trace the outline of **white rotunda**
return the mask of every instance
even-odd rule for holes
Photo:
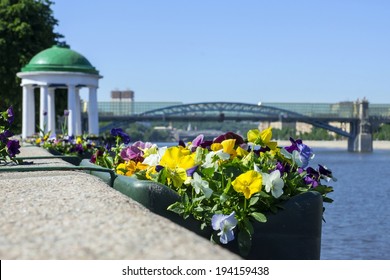
[[[23,88],[22,121],[22,138],[24,139],[34,134],[36,125],[35,118],[35,107],[34,88],[40,88],[40,97],[39,128],[46,133],[50,130],[52,135],[55,135],[56,127],[55,96],[55,88],[67,88],[68,130],[68,136],[82,135],[81,110],[79,89],[83,87],[88,87],[88,133],[92,135],[99,135],[99,129],[97,95],[97,90],[100,77],[99,73],[84,56],[66,47],[58,46],[54,46],[35,55],[27,65],[16,75],[22,79],[21,84]]]

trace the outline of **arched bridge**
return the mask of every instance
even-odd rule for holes
[[[171,121],[177,120],[184,121],[222,121],[226,120],[241,121],[268,121],[303,122],[332,131],[346,137],[350,137],[349,133],[327,123],[327,121],[331,121],[346,122],[351,120],[350,118],[342,117],[333,118],[325,117],[314,117],[308,118],[307,116],[288,110],[265,105],[259,105],[244,103],[218,102],[209,102],[207,103],[200,103],[186,104],[174,106],[148,111],[141,114],[138,116],[147,118],[149,117]]]
[[[390,106],[377,108],[374,106],[372,111],[369,115],[368,105],[368,101],[364,100],[363,101],[338,103],[332,104],[289,103],[261,104],[254,104],[231,102],[208,102],[176,105],[150,110],[135,114],[126,113],[130,110],[122,110],[122,114],[105,114],[100,112],[99,117],[100,121],[109,121],[113,123],[105,128],[124,125],[124,123],[140,121],[157,121],[161,120],[166,121],[223,121],[227,120],[240,121],[267,121],[302,122],[331,131],[349,138],[349,150],[360,150],[362,149],[353,147],[357,145],[361,145],[361,140],[357,141],[357,137],[363,133],[371,135],[372,127],[384,123],[390,123]],[[335,122],[342,123],[350,123],[350,131],[346,131],[338,127],[331,124]],[[372,137],[370,141],[372,148]],[[363,150],[370,150],[370,146],[368,148]]]

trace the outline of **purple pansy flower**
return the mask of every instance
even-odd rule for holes
[[[308,167],[306,170],[306,175],[304,179],[306,185],[311,185],[313,188],[318,186],[319,184],[320,175],[318,171],[311,167]]]
[[[279,170],[281,174],[282,177],[285,172],[290,172],[291,168],[291,167],[288,163],[282,164],[282,163],[278,161],[276,165],[275,170]]]
[[[304,144],[298,144],[298,148],[300,153],[300,159],[302,162],[302,167],[304,168],[308,166],[310,159],[312,159],[314,154],[313,153],[311,148]]]
[[[213,143],[213,141],[209,140],[204,140],[201,144],[200,146],[203,148],[207,149],[211,149],[210,148]]]
[[[18,140],[8,140],[7,145],[7,151],[9,155],[11,158],[15,157],[15,155],[20,153],[19,148],[21,147]]]
[[[201,145],[203,143],[204,139],[204,135],[202,134],[198,135],[192,142],[192,146],[194,147],[197,147]]]
[[[319,166],[317,170],[313,169],[314,168],[309,167],[306,169],[306,173],[307,173],[304,179],[304,180],[307,185],[311,185],[313,187],[317,187],[320,183],[320,179],[324,179],[329,182],[332,178],[333,181],[338,181],[333,176],[331,171],[324,166],[323,166],[319,164]]]
[[[236,140],[235,144],[238,145],[244,144],[245,143],[243,138],[239,135],[235,133],[231,132],[227,132],[227,133],[221,135],[217,137],[213,140],[213,143],[220,143],[224,141],[225,140],[232,139],[236,139]]]
[[[0,133],[0,141],[3,141],[1,142],[6,143],[9,137],[13,136],[13,133],[11,131],[7,130],[6,130],[2,133]]]
[[[185,143],[181,138],[178,143],[178,145],[182,147],[186,147],[186,144]]]
[[[304,168],[308,166],[309,162],[314,156],[312,149],[308,146],[304,144],[303,143],[301,139],[294,140],[294,139],[290,137],[290,140],[292,144],[293,145],[283,148],[287,151],[293,155],[295,150],[299,155],[299,160],[300,160],[302,164],[302,168]]]
[[[329,182],[332,178],[333,181],[337,181],[337,180],[333,175],[332,171],[326,167],[320,164],[319,163],[318,172],[319,173],[321,178],[324,179]]]
[[[96,163],[97,158],[103,156],[104,152],[102,150],[98,149],[92,156],[90,160],[91,163]]]
[[[7,110],[8,119],[7,120],[9,124],[12,124],[14,120],[14,113],[13,108],[11,105]]]
[[[123,143],[126,144],[128,144],[130,141],[130,136],[124,132],[121,128],[114,128],[112,129],[111,130],[111,135],[116,137],[120,137],[121,138]]]
[[[301,143],[303,142],[300,139],[294,140],[291,136],[290,139],[289,139],[291,143],[291,145],[283,148],[290,153],[291,153],[295,150],[297,150],[298,152],[297,141]]]
[[[75,151],[79,154],[81,155],[84,151],[83,146],[82,144],[76,144],[75,147]]]
[[[304,180],[305,184],[314,188],[318,186],[319,183],[318,182],[316,179],[310,176],[305,176]]]
[[[193,167],[186,170],[186,173],[188,177],[192,177],[195,171],[196,171],[198,167],[197,165]]]
[[[133,160],[137,162],[139,161],[143,161],[144,150],[149,148],[152,147],[153,144],[149,142],[136,141],[133,145],[132,145],[123,149],[120,154],[120,157],[121,155],[122,159],[127,161],[129,160]]]
[[[210,147],[213,143],[213,141],[207,140],[205,140],[205,138],[203,134],[199,134],[191,143],[191,151],[194,152],[198,146],[199,147],[206,149],[209,149]]]
[[[107,151],[111,151],[112,147],[112,143],[108,142],[105,144],[105,148]]]
[[[160,172],[163,168],[164,170],[164,167],[160,165],[157,165],[155,168],[156,172]]]

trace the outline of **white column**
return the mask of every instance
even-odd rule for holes
[[[28,110],[27,131],[27,135],[30,136],[34,135],[36,131],[36,127],[35,114],[35,92],[33,87],[28,85],[27,86],[27,94],[28,98],[27,105]]]
[[[81,107],[80,102],[81,104],[79,89],[80,88],[76,88],[75,97],[75,120],[76,118],[75,131],[76,135],[81,135],[82,133],[81,113]]]
[[[40,121],[40,129],[45,135],[47,132],[48,118],[47,113],[48,115],[48,87],[46,86],[41,86],[40,89],[40,117],[39,115]]]
[[[23,94],[22,99],[23,97],[22,104],[22,138],[25,139],[30,136],[32,136],[33,132],[29,126],[32,124],[29,122],[31,113],[31,104],[34,105],[34,97],[32,89],[33,88],[29,85],[23,85]]]
[[[55,88],[49,88],[48,93],[48,131],[52,132],[50,136],[53,137],[56,135],[56,121],[55,102]]]
[[[89,134],[92,135],[99,135],[99,126],[98,113],[97,92],[97,88],[95,87],[89,87],[89,92],[88,113],[88,118]]]
[[[75,85],[68,85],[68,109],[69,113],[68,120],[68,135],[71,136],[75,134],[75,129],[76,125],[75,112],[76,103],[75,101],[76,89]]]

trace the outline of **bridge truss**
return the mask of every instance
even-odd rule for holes
[[[114,122],[101,130],[108,129],[124,123],[140,121],[218,121],[223,121],[227,120],[234,121],[267,121],[302,122],[310,124],[314,126],[329,130],[346,137],[351,137],[350,133],[329,124],[330,121],[347,122],[351,122],[359,120],[351,117],[339,117],[338,115],[308,116],[293,111],[265,105],[258,105],[245,103],[227,102],[205,102],[201,103],[195,103],[170,106],[145,112],[140,114],[117,116],[100,116],[100,121],[110,121]]]
[[[138,115],[141,119],[173,121],[222,121],[226,120],[241,121],[274,121],[295,122],[297,121],[306,123],[329,130],[346,137],[351,137],[350,133],[329,124],[329,121],[350,122],[356,119],[334,116],[312,117],[288,110],[265,105],[259,105],[243,103],[221,102],[205,102],[203,103],[196,103],[171,106],[159,109],[148,111]]]

